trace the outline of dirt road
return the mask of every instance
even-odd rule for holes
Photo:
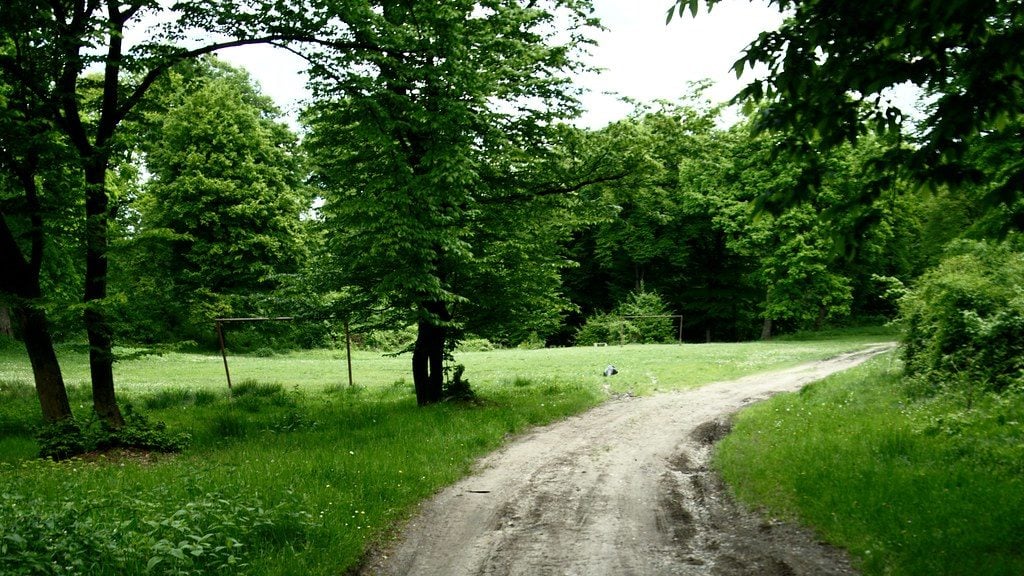
[[[759,576],[855,574],[843,552],[818,543],[811,534],[783,523],[764,520],[734,504],[707,466],[711,445],[728,431],[728,416],[742,407],[782,391],[790,391],[861,362],[892,346],[878,346],[828,360],[676,393],[613,400],[585,414],[532,431],[481,461],[478,472],[438,494],[411,520],[392,549],[377,552],[364,565],[362,574],[437,576],[486,575],[580,575],[742,575]]]

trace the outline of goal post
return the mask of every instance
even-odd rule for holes
[[[228,389],[232,389],[232,384],[226,350],[226,342],[224,334],[224,324],[236,323],[275,322],[282,322],[303,321],[299,318],[283,316],[279,317],[250,317],[218,318],[214,319],[218,342],[223,362]],[[351,336],[349,319],[343,320],[346,346],[346,359],[349,387],[353,386],[353,379],[351,351]]]

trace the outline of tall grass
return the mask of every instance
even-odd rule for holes
[[[368,545],[385,540],[416,503],[470,471],[474,460],[530,426],[547,423],[596,405],[618,390],[640,393],[679,388],[830,356],[860,346],[862,339],[822,342],[681,346],[649,346],[461,353],[479,401],[418,408],[405,377],[409,359],[362,354],[355,357],[357,387],[345,385],[343,356],[331,350],[263,357],[231,357],[235,388],[228,393],[219,357],[183,354],[141,357],[117,363],[121,399],[174,430],[192,434],[191,446],[179,455],[112,454],[56,464],[35,460],[31,429],[38,421],[38,408],[28,377],[27,360],[10,351],[0,356],[0,430],[0,540],[8,548],[0,557],[0,573],[24,574],[342,574],[357,564]],[[76,414],[82,415],[89,404],[84,355],[65,350],[61,354]],[[607,380],[600,375],[606,363],[615,363],[621,373]]]
[[[732,434],[719,445],[715,462],[742,500],[765,508],[772,514],[799,519],[815,527],[825,539],[852,552],[866,575],[1024,575],[1024,401],[1020,394],[1000,397],[991,396],[967,409],[966,404],[950,398],[912,400],[904,393],[896,364],[891,355],[859,369],[838,375],[803,389],[800,393],[783,395],[741,413]]]

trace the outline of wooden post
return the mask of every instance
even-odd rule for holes
[[[226,353],[225,341],[223,333],[223,327],[222,322],[218,321],[216,323],[216,329],[218,337],[220,350],[221,351],[226,377],[229,390],[231,390],[232,386]]]
[[[346,342],[346,355],[349,386],[353,386],[352,364],[351,355],[351,347],[350,328],[348,319],[346,319],[344,323]]]

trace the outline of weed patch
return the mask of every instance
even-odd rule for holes
[[[0,492],[0,518],[6,520],[0,526],[0,574],[23,575],[210,574],[246,574],[254,556],[264,553],[264,547],[304,541],[306,532],[316,524],[291,501],[270,506],[254,496],[205,493],[178,504],[175,497],[161,488],[142,494],[101,495],[93,491],[79,492],[73,482],[64,486],[73,497],[54,501],[45,495],[29,493]],[[15,476],[26,473],[23,468]]]

